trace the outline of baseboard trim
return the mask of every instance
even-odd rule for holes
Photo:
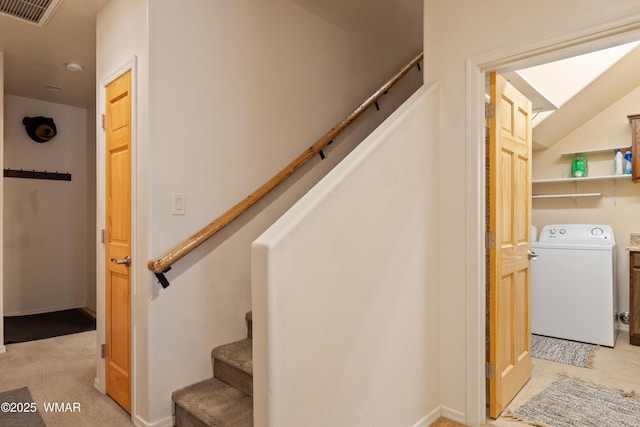
[[[414,425],[413,427],[428,427],[441,417],[441,411],[442,413],[440,406],[432,411]]]
[[[96,310],[89,307],[82,307],[81,310],[95,319],[97,316]]]
[[[145,427],[173,427],[174,424],[172,415],[168,417],[152,423],[148,423],[143,419],[139,416],[135,416],[133,422],[134,426]]]
[[[98,390],[101,394],[105,394],[105,389],[101,381],[96,377],[94,380],[94,388]]]
[[[5,345],[0,345],[0,354],[2,354],[6,353],[6,349]]]
[[[466,425],[466,417],[464,413],[444,407],[441,407],[441,416],[457,422]]]

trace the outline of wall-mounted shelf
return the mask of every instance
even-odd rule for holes
[[[569,193],[567,194],[536,194],[532,195],[533,200],[534,199],[559,198],[575,198],[573,199],[584,197],[599,197],[603,194],[599,193]]]
[[[551,183],[574,182],[590,181],[607,180],[627,179],[631,179],[631,174],[624,174],[622,175],[615,175],[595,176],[591,176],[575,178],[564,178],[542,179],[532,180],[532,184]]]
[[[573,198],[577,206],[579,198],[592,197],[601,197],[603,193],[578,193],[579,182],[586,182],[608,180],[613,181],[613,190],[614,204],[615,206],[616,182],[619,179],[633,180],[632,174],[623,174],[621,175],[608,175],[598,176],[576,177],[557,178],[545,179],[532,179],[532,184],[570,183],[575,183],[575,193],[553,194],[536,194],[532,195],[532,199]],[[572,157],[578,154],[583,155],[603,153],[614,153],[618,150],[625,151],[631,149],[631,146],[625,146],[623,147],[612,147],[560,153],[560,157]]]
[[[577,154],[584,154],[582,155],[589,154],[601,153],[606,152],[615,153],[615,151],[619,149],[624,153],[624,151],[628,149],[630,150],[632,146],[628,146],[624,147],[613,147],[609,148],[597,149],[581,151],[577,151],[561,153],[560,156],[567,157],[565,156],[570,156],[572,157]]]

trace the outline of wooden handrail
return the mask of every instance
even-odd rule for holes
[[[386,83],[366,100],[360,106],[307,149],[292,162],[255,191],[201,230],[172,249],[160,258],[148,262],[148,267],[156,276],[165,289],[169,284],[163,273],[169,270],[172,265],[203,243],[230,223],[260,200],[313,157],[319,153],[353,122],[365,112],[370,106],[374,104],[393,86],[414,67],[418,66],[423,57],[423,53],[420,53],[409,63],[398,72]]]

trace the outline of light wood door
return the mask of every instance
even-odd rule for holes
[[[496,111],[490,119],[489,177],[489,229],[494,242],[489,249],[490,262],[489,307],[490,342],[489,347],[490,378],[489,383],[489,416],[496,419],[512,399],[531,377],[530,288],[530,261],[529,257],[531,222],[531,103],[503,78],[495,73],[491,73],[491,101]]]
[[[106,226],[105,230],[106,274],[106,317],[106,349],[105,360],[106,392],[110,396],[129,413],[131,412],[131,282],[130,274],[131,224],[131,74],[129,70],[106,87],[105,133],[106,137]]]

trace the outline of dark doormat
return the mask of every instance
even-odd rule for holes
[[[10,344],[36,340],[71,334],[88,331],[96,329],[96,320],[80,308],[60,311],[30,315],[4,317],[4,344]]]

